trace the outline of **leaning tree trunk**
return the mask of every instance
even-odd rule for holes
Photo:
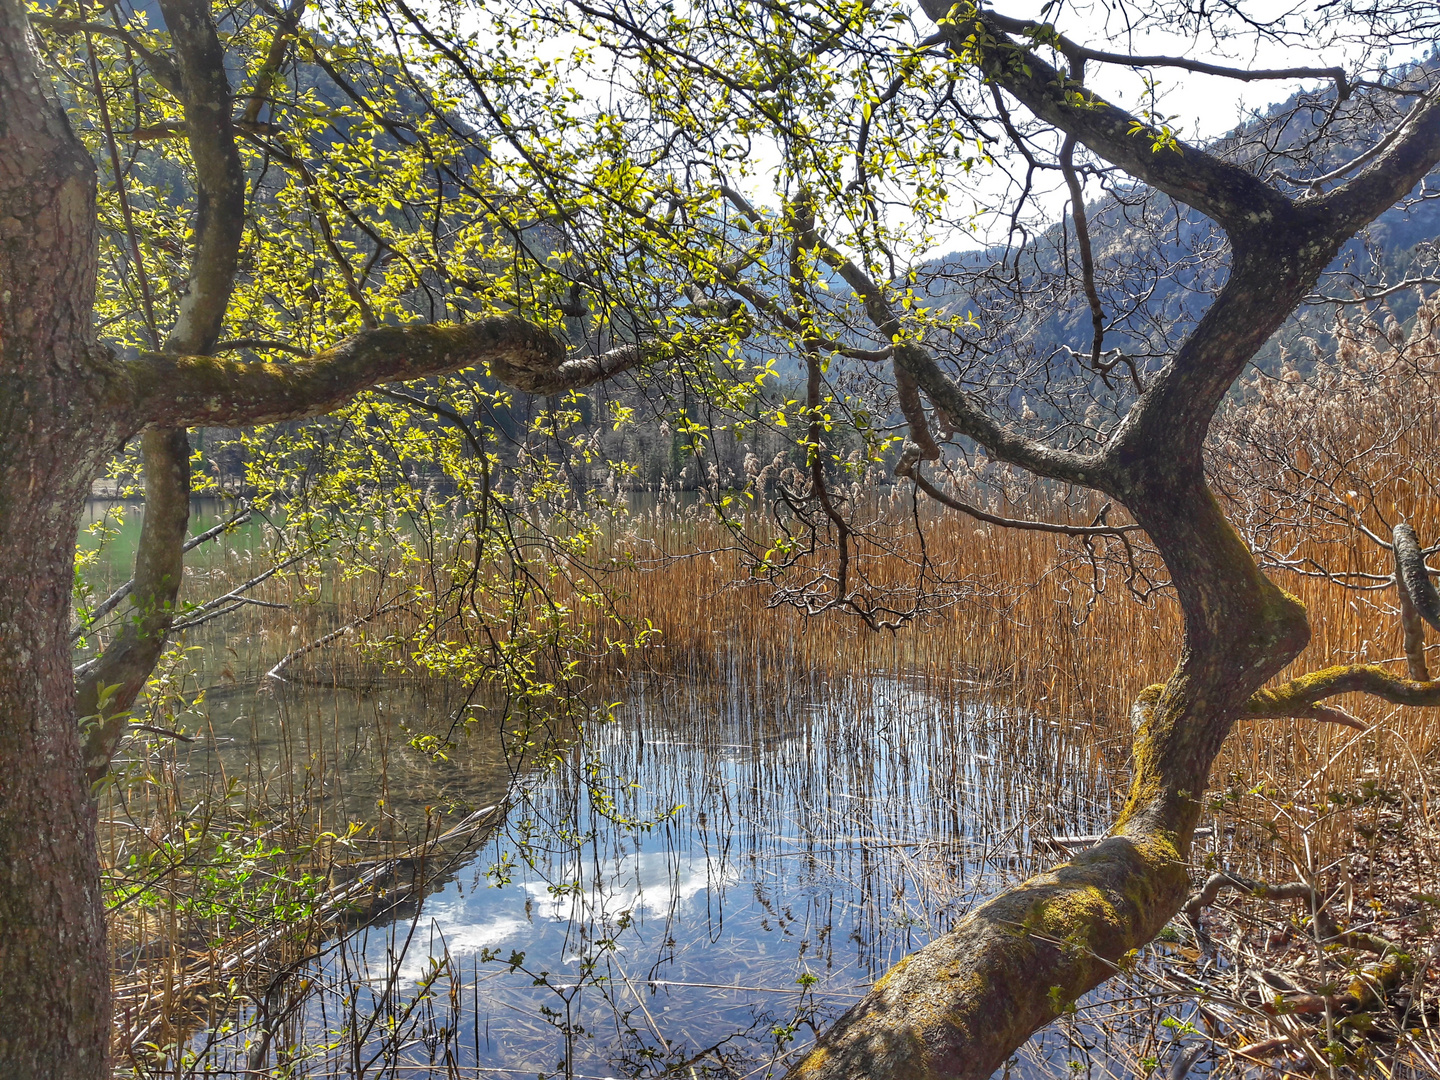
[[[1131,508],[1168,559],[1186,618],[1186,635],[1179,663],[1158,702],[1144,709],[1136,744],[1130,797],[1108,839],[979,907],[951,931],[892,968],[791,1071],[790,1077],[986,1080],[1021,1043],[1084,994],[1114,974],[1128,953],[1150,941],[1183,904],[1190,886],[1185,862],[1212,761],[1251,694],[1302,650],[1310,634],[1302,607],[1265,578],[1207,490],[1197,462],[1170,475],[1142,475],[1130,496]]]

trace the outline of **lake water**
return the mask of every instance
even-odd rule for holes
[[[654,1075],[676,1066],[697,1076],[760,1076],[850,1004],[887,968],[1027,867],[1038,838],[1089,829],[1110,817],[1103,784],[1073,728],[998,711],[966,695],[884,675],[849,681],[753,677],[737,667],[722,683],[659,676],[636,679],[612,722],[592,726],[558,767],[520,779],[501,824],[479,849],[428,893],[418,911],[332,941],[310,975],[316,988],[285,1040],[310,1048],[294,1065],[303,1075],[354,1075],[355,1048],[343,1037],[354,1017],[386,1016],[359,1055],[416,1077],[447,1063],[462,1074],[584,1077]],[[469,806],[496,793],[466,766]],[[357,708],[397,692],[386,690],[349,701]],[[371,760],[351,764],[356,773],[375,770]]]
[[[513,776],[498,733],[473,724],[448,763],[437,763],[408,744],[418,716],[452,714],[458,698],[445,688],[271,685],[260,678],[276,649],[241,625],[208,630],[206,724],[177,767],[199,775],[223,772],[250,785],[308,786],[302,804],[331,823],[384,818],[391,833],[423,832],[433,808],[501,805],[493,832],[433,880],[421,904],[328,941],[302,974],[310,981],[277,1030],[265,1066],[283,1062],[286,1075],[626,1077],[656,1075],[747,1077],[775,1073],[890,965],[950,926],[972,906],[1050,857],[1047,837],[1093,831],[1112,819],[1112,777],[1096,734],[1068,718],[1019,714],[963,682],[914,679],[881,670],[837,678],[793,667],[761,666],[740,640],[718,644],[720,660],[704,678],[640,673],[625,683],[612,721],[592,723],[554,768]],[[204,1075],[254,1068],[252,1028],[230,1038],[211,1028],[192,1037]],[[1012,1075],[1049,1074],[1033,1061]],[[228,649],[228,679],[214,674]]]

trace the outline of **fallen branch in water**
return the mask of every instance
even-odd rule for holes
[[[85,633],[94,627],[99,620],[112,611],[129,595],[135,585],[133,577],[120,586],[108,597],[83,617],[80,625],[71,632],[70,640],[73,644]],[[188,552],[234,527],[247,521],[253,512],[247,506],[240,513],[202,533],[185,541],[181,551]]]
[[[392,908],[444,874],[475,847],[476,836],[503,816],[508,803],[503,801],[472,812],[453,827],[389,858],[366,861],[356,875],[318,899],[312,915],[303,924],[285,923],[249,938],[228,942],[220,949],[210,948],[203,951],[204,960],[194,972],[194,981],[184,983],[184,993],[199,993],[205,986],[224,986],[238,978],[254,964],[276,953],[287,940],[322,932],[358,910],[370,919]],[[148,1041],[152,1039],[166,1019],[165,1008],[153,1012],[143,1024],[124,1033],[133,1054],[140,1054]],[[123,989],[117,992],[117,1015],[145,1015],[153,998],[149,995],[127,1001]],[[301,956],[287,964],[293,974],[319,954],[307,947]],[[405,866],[407,880],[401,880],[395,868]],[[462,842],[447,855],[441,846]],[[362,903],[368,898],[371,902],[368,908]]]
[[[352,621],[317,639],[292,651],[284,657],[265,674],[265,678],[287,681],[280,673],[295,660],[304,655],[328,644],[359,626],[363,625],[381,616],[404,606],[404,601],[396,600]]]

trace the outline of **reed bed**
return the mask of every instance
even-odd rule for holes
[[[375,973],[352,931],[375,914],[378,894],[417,903],[430,886],[393,870],[482,806],[522,796],[527,769],[543,759],[587,798],[618,776],[574,780],[596,761],[566,741],[616,699],[682,685],[715,716],[741,701],[824,701],[867,717],[826,737],[884,739],[888,721],[968,749],[907,759],[884,783],[927,782],[934,807],[978,753],[997,762],[959,835],[901,836],[893,824],[866,839],[885,888],[920,898],[916,917],[933,933],[977,894],[956,865],[984,866],[983,889],[1013,880],[1104,829],[1124,793],[1135,695],[1169,675],[1181,644],[1180,620],[1161,568],[1140,540],[1085,545],[1053,534],[1007,529],[913,501],[905,487],[872,484],[849,492],[854,580],[872,597],[901,596],[908,616],[877,632],[843,609],[805,614],[835,562],[825,543],[781,572],[757,558],[777,531],[772,493],[751,477],[757,510],[725,519],[667,492],[633,513],[613,513],[589,552],[531,547],[523,570],[543,586],[495,602],[473,587],[477,560],[460,527],[419,561],[372,543],[348,567],[310,557],[250,587],[267,566],[254,544],[215,548],[188,572],[187,595],[222,597],[244,585],[247,602],[188,630],[151,685],[145,721],[102,800],[101,854],[112,893],[119,1059],[136,1075],[198,1075],[217,1068],[359,1075],[389,1053],[417,1075],[449,1068],[442,1050],[484,1009],[483,976],[446,952],[409,998],[396,996],[396,971]],[[1388,981],[1368,1035],[1328,1004],[1318,1016],[1285,1005],[1285,997],[1374,976],[1373,957],[1313,942],[1316,911],[1231,895],[1175,927],[1129,971],[1025,1048],[1016,1075],[1152,1076],[1200,1053],[1213,1077],[1279,1075],[1440,1075],[1440,899],[1440,709],[1395,708],[1360,698],[1341,702],[1368,730],[1298,721],[1241,722],[1215,765],[1207,834],[1194,852],[1196,885],[1217,869],[1319,889],[1351,931],[1388,935],[1413,957],[1402,979]],[[1313,640],[1282,678],[1340,663],[1403,663],[1403,646],[1385,529],[1406,519],[1426,542],[1440,538],[1440,434],[1414,415],[1413,398],[1440,370],[1432,299],[1408,334],[1379,319],[1342,325],[1340,356],[1316,378],[1257,378],[1217,426],[1212,471],[1234,521],[1274,578],[1307,605]],[[951,492],[1000,515],[1088,524],[1102,511],[1099,502],[963,473]],[[480,625],[531,643],[524,680],[437,669],[425,650],[476,642]],[[653,1021],[624,1006],[635,1074],[680,1063]],[[307,1021],[304,975],[324,956],[348,1016]],[[821,756],[796,761],[797,804],[827,798]],[[698,1075],[734,1076],[743,1055],[722,1051],[684,1064]],[[813,998],[774,1029],[795,1030],[826,1015]],[[877,691],[899,679],[919,696],[903,709]],[[341,910],[362,873],[372,873],[368,903]],[[556,836],[575,831],[554,805],[538,816]],[[305,1041],[343,1048],[301,1069]],[[479,560],[490,581],[514,580],[514,568]],[[431,617],[434,598],[459,597],[446,620]],[[176,733],[205,733],[203,762]],[[622,753],[619,773],[643,767]]]
[[[821,701],[826,686],[866,687],[901,676],[930,703],[902,715],[909,726],[964,702],[982,701],[999,717],[1003,785],[992,794],[994,812],[968,806],[993,832],[970,857],[989,867],[990,889],[1072,850],[1062,834],[1103,830],[1124,792],[1132,699],[1173,665],[1180,633],[1172,600],[1162,587],[1143,603],[1121,586],[1097,595],[1088,555],[1047,537],[938,516],[925,522],[928,551],[957,594],[894,632],[871,632],[838,611],[812,617],[772,604],[773,590],[753,579],[732,534],[697,514],[651,512],[614,541],[649,554],[606,570],[610,605],[575,628],[589,650],[582,697],[591,702],[631,691],[637,679],[679,680],[735,699],[758,694]],[[170,875],[138,921],[117,911],[117,992],[130,1020],[126,1050],[137,1074],[179,1073],[185,1040],[238,1024],[276,1045],[316,1037],[295,1019],[303,1005],[275,980],[349,940],[335,916],[333,865],[400,857],[436,829],[445,782],[416,791],[415,777],[444,765],[417,751],[414,736],[486,698],[426,677],[406,657],[422,626],[412,608],[378,611],[374,579],[327,577],[321,567],[306,581],[269,580],[254,595],[278,607],[249,606],[204,645],[191,689],[214,682],[201,716],[253,695],[277,660],[295,654],[274,694],[292,703],[277,716],[252,718],[256,742],[221,771],[237,797],[196,792],[196,770],[181,768],[180,745],[159,735],[141,741],[124,786],[128,826],[112,804],[105,862],[125,866],[124,836],[148,820],[151,848],[165,851],[172,831],[196,830],[195,806],[221,806],[197,827],[202,836],[256,837],[272,850],[252,860],[273,883],[266,914],[292,926],[263,957],[252,949],[276,922],[213,922],[205,942],[196,937],[193,882]],[[1196,856],[1196,881],[1219,865],[1264,879],[1344,882],[1347,920],[1418,940],[1417,912],[1404,907],[1439,865],[1430,790],[1440,737],[1434,710],[1393,710],[1361,700],[1347,706],[1372,726],[1367,734],[1299,721],[1261,721],[1237,727],[1215,772],[1218,801]],[[1231,1049],[1274,1046],[1276,1025],[1249,984],[1219,993],[1192,936],[1165,945],[1130,978],[1126,992],[1103,995],[1026,1048],[1027,1076],[1062,1075],[1079,1059],[1096,1075],[1123,1075],[1183,1050],[1162,1022],[1180,1016],[1197,1031],[1207,1029],[1195,1005],[1199,985]],[[1392,596],[1382,590],[1357,595],[1326,580],[1277,570],[1283,584],[1306,602],[1317,633],[1295,673],[1332,663],[1402,656]],[[1292,928],[1282,951],[1269,945],[1281,927],[1304,921],[1304,912],[1233,900],[1224,910],[1228,947],[1249,969],[1305,971],[1305,935]],[[891,889],[904,882],[931,916],[962,894],[952,873],[958,849],[940,844],[906,851],[886,872]],[[1039,813],[1016,836],[1009,813],[1035,788],[1087,791],[1087,803]],[[471,737],[453,753],[473,773],[486,766],[508,786],[524,770],[503,744],[482,752]],[[249,555],[234,553],[209,565],[196,585],[222,591],[253,576]],[[339,763],[361,747],[378,762],[377,776],[359,797],[337,802],[332,785],[363,786]],[[1352,530],[1346,567],[1382,576],[1388,554]],[[339,691],[371,703],[369,735],[341,721],[332,697]],[[648,618],[656,631],[644,648],[621,655],[604,643]],[[1312,534],[1295,549],[1330,561],[1346,533]],[[904,580],[909,568],[890,553],[869,568],[871,581]],[[1091,516],[1094,508],[1044,507],[1034,498],[1009,513]],[[457,994],[472,1017],[485,1003],[473,976]],[[1419,862],[1403,869],[1388,852],[1402,842]],[[171,708],[149,718],[162,730],[183,720]],[[272,758],[259,731],[264,723],[279,723]],[[563,575],[551,581],[551,601],[568,600]],[[405,727],[387,724],[386,708],[404,713]],[[1433,987],[1413,995],[1422,1018]],[[1230,1056],[1227,1068],[1243,1076],[1246,1058]],[[215,970],[236,975],[218,994]],[[474,805],[451,796],[457,814]],[[302,704],[314,692],[316,715]]]

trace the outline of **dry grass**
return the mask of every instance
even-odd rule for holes
[[[893,631],[874,632],[840,609],[809,616],[775,599],[790,581],[834,566],[829,550],[800,560],[779,583],[755,574],[755,557],[775,528],[758,514],[740,523],[745,543],[703,510],[670,502],[621,522],[591,559],[608,601],[582,605],[566,572],[550,577],[541,559],[530,564],[589,652],[583,683],[605,698],[641,672],[684,675],[734,687],[907,675],[944,703],[957,694],[1066,727],[1077,753],[1053,767],[1089,769],[1088,785],[1125,787],[1131,703],[1143,686],[1166,679],[1180,649],[1181,625],[1171,593],[1134,575],[1117,544],[1088,549],[1060,536],[995,527],[951,512],[919,511],[900,493],[856,495],[854,512],[874,525],[852,552],[857,578],[870,595],[904,594],[919,613]],[[1274,882],[1299,879],[1335,895],[1341,923],[1388,934],[1416,957],[1372,1043],[1354,1027],[1337,1037],[1335,1015],[1304,1018],[1266,1011],[1262,992],[1235,972],[1276,972],[1312,990],[1365,965],[1310,942],[1303,911],[1231,897],[1205,917],[1214,949],[1181,934],[1163,961],[1140,966],[1127,992],[1085,1007],[1124,1017],[1134,1033],[1087,1060],[1095,1075],[1146,1075],[1170,1049],[1156,1027],[1162,1017],[1186,1016],[1215,1040],[1213,1076],[1255,1075],[1257,1043],[1291,1072],[1424,1077],[1440,1067],[1434,892],[1440,871],[1440,808],[1434,797],[1440,750],[1440,709],[1401,709],[1360,697],[1339,703],[1370,726],[1366,733],[1305,721],[1254,721],[1237,725],[1213,771],[1212,835],[1195,855],[1197,879],[1219,865]],[[318,714],[282,720],[273,754],[200,792],[163,736],[135,743],[131,774],[107,796],[101,854],[114,881],[147,880],[148,902],[121,904],[114,918],[122,1050],[137,1066],[176,1058],[171,1044],[241,1003],[248,1022],[275,1034],[299,1006],[275,978],[334,936],[332,863],[410,848],[438,829],[430,810],[445,787],[426,764],[403,775],[410,797],[389,798],[390,759],[406,756],[377,720],[369,735]],[[1256,380],[1245,403],[1218,425],[1215,473],[1240,529],[1277,581],[1307,605],[1313,641],[1282,678],[1338,663],[1386,662],[1403,672],[1403,648],[1388,553],[1353,525],[1358,520],[1384,536],[1395,519],[1410,520],[1425,541],[1440,538],[1440,495],[1420,479],[1440,475],[1440,437],[1411,404],[1440,365],[1432,318],[1406,337],[1380,322],[1351,330],[1338,366],[1318,381]],[[318,563],[266,581],[248,595],[275,607],[246,607],[207,640],[199,683],[187,682],[183,664],[150,695],[155,728],[202,722],[195,687],[253,689],[276,660],[294,654],[282,673],[294,683],[375,693],[418,684],[410,654],[426,615],[405,599],[415,584],[438,596],[455,586],[457,572],[431,562],[340,578]],[[294,904],[293,927],[262,958],[253,947],[270,932],[236,894],[227,917],[193,902],[201,879],[181,871],[189,846],[260,835],[276,852],[251,859],[275,911]],[[1031,489],[1009,501],[980,486],[962,493],[1002,514],[1089,523],[1100,506]],[[346,746],[369,740],[385,768],[357,804],[327,799]],[[257,572],[251,556],[233,551],[200,566],[188,590],[219,595]],[[508,780],[520,763],[500,744],[470,762]],[[649,622],[657,632],[641,650],[607,647]],[[1059,1027],[1067,1053],[1085,1042],[1083,1015]],[[457,702],[417,702],[413,715],[454,716]],[[1051,1061],[1055,1034],[1031,1047],[1032,1062]],[[439,629],[465,635],[477,608]],[[333,839],[368,812],[366,833]],[[915,586],[922,552],[927,581]]]

